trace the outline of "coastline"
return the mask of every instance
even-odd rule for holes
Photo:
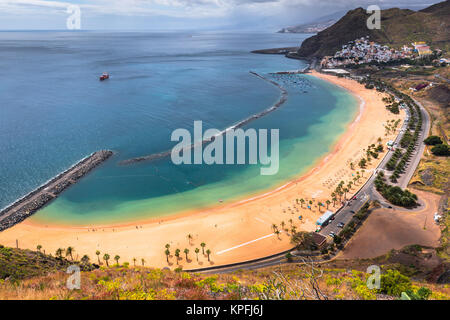
[[[167,217],[150,219],[140,222],[107,226],[98,226],[91,228],[99,231],[91,231],[85,227],[45,226],[24,222],[0,234],[0,239],[4,244],[12,243],[18,238],[20,247],[25,246],[34,249],[38,240],[44,248],[55,249],[54,243],[72,245],[81,254],[87,253],[92,257],[97,248],[103,252],[118,253],[127,261],[135,257],[145,256],[146,260],[151,259],[153,266],[167,266],[163,252],[164,243],[168,241],[172,245],[189,247],[197,244],[201,241],[207,243],[207,247],[212,249],[212,264],[223,264],[256,258],[285,250],[291,246],[287,235],[282,234],[279,241],[271,230],[271,223],[277,224],[290,218],[296,218],[294,211],[303,214],[304,220],[294,222],[299,230],[312,231],[315,227],[315,221],[320,215],[317,209],[308,210],[293,203],[297,197],[322,201],[327,198],[324,193],[329,192],[320,187],[320,177],[333,174],[330,168],[343,170],[342,155],[351,143],[352,137],[364,125],[368,126],[373,121],[367,119],[368,113],[383,114],[383,118],[396,118],[385,110],[379,93],[365,89],[360,85],[351,80],[345,80],[312,72],[311,75],[344,88],[363,102],[353,120],[339,139],[330,149],[331,151],[316,161],[306,173],[278,187],[258,195],[232,203],[200,211],[196,210]],[[185,264],[184,259],[180,263],[188,268],[203,267],[211,265],[205,261],[205,265],[192,262]],[[186,236],[189,232],[194,233],[193,244],[187,242]],[[141,241],[143,236],[156,241],[150,245]],[[362,142],[358,144],[361,149],[367,147]],[[359,140],[372,140],[360,135]],[[382,128],[377,128],[377,132],[382,136]],[[378,94],[378,104],[374,103]],[[382,110],[375,110],[382,105]],[[364,93],[366,99],[359,94]],[[237,249],[229,250],[237,245]],[[299,182],[305,183],[299,187]],[[378,125],[382,126],[384,120]],[[313,195],[310,191],[316,191]],[[369,130],[366,135],[373,131]]]
[[[329,151],[317,158],[307,167],[290,179],[285,180],[281,183],[249,194],[240,195],[221,204],[217,203],[198,209],[186,210],[159,216],[133,220],[113,222],[105,224],[101,223],[95,223],[92,225],[71,225],[52,222],[47,225],[44,221],[38,222],[31,220],[24,221],[24,223],[37,227],[41,227],[57,229],[62,229],[85,230],[94,228],[99,229],[116,229],[134,227],[137,225],[143,225],[166,222],[195,215],[204,214],[211,214],[218,211],[227,210],[272,196],[301,182],[305,179],[310,177],[326,163],[335,153],[339,151],[341,142],[346,136],[351,134],[351,129],[360,119],[364,109],[365,101],[359,96],[351,92],[348,88],[338,85],[336,85],[360,101],[358,102],[358,108],[350,122],[345,126],[345,130],[336,141],[329,146]],[[287,93],[285,89],[277,84],[273,84],[281,90],[280,99],[273,105],[257,114],[257,116],[271,112],[275,109],[278,109],[284,103]],[[145,156],[121,161],[118,165],[127,165],[129,161],[135,162],[146,161],[152,161],[152,159],[139,159],[149,157]],[[255,115],[241,121],[236,124],[229,127],[230,128],[240,127],[250,119],[255,118]],[[254,75],[265,81],[272,82],[256,73]],[[228,130],[226,128],[222,133]],[[321,79],[328,82],[326,79]],[[316,75],[313,76],[320,78]]]

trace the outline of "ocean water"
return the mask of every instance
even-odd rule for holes
[[[333,146],[358,111],[358,101],[345,91],[333,85],[307,75],[271,75],[272,72],[303,68],[307,63],[297,60],[287,59],[280,55],[256,55],[249,52],[256,49],[298,45],[308,35],[251,33],[166,33],[131,32],[115,33],[93,32],[0,32],[0,207],[4,207],[43,183],[82,158],[99,149],[115,150],[115,155],[30,218],[35,222],[49,224],[84,225],[122,223],[179,213],[188,210],[205,208],[249,197],[280,185],[306,171]],[[202,120],[204,128],[224,129],[273,105],[280,98],[280,90],[273,85],[252,75],[248,71],[255,71],[277,82],[288,90],[288,101],[277,110],[248,124],[244,128],[280,129],[280,167],[277,175],[261,176],[259,165],[175,165],[168,159],[122,166],[117,163],[122,160],[168,150],[176,143],[169,140],[172,131],[178,128],[192,129],[194,120]],[[106,70],[112,76],[108,81],[100,82],[97,77]]]

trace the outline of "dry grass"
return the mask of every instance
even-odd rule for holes
[[[66,288],[67,274],[59,272],[50,275],[37,277],[20,281],[0,281],[0,299],[62,299],[91,300],[129,299],[133,300],[212,299],[313,299],[321,298],[336,299],[395,299],[368,289],[366,285],[367,274],[358,270],[331,269],[305,264],[270,268],[258,271],[238,271],[232,274],[212,275],[189,274],[184,272],[178,273],[167,270],[144,268],[131,268],[117,267],[105,268],[81,273],[81,290],[70,290]],[[426,284],[433,292],[432,299],[450,299],[450,291],[448,286],[431,284]],[[413,290],[425,284],[412,282]]]

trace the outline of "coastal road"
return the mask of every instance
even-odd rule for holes
[[[425,149],[425,145],[423,141],[425,140],[429,133],[431,124],[429,115],[425,108],[417,101],[414,98],[413,100],[420,108],[422,116],[422,125],[421,132],[419,133],[417,150],[412,156],[408,163],[407,168],[403,174],[401,175],[396,184],[402,188],[406,188],[415,172],[415,171],[418,166],[423,154]]]
[[[334,216],[334,220],[330,221],[328,225],[323,228],[319,233],[325,236],[329,236],[330,233],[338,234],[341,229],[337,225],[341,222],[346,225],[357,211],[368,201],[378,200],[383,207],[392,208],[396,207],[387,202],[376,190],[374,185],[374,181],[376,177],[376,172],[383,169],[394,152],[393,150],[389,150],[384,157],[376,169],[372,172],[371,176],[362,188],[355,194],[356,200],[348,201],[345,206],[340,209]],[[396,184],[402,188],[406,188],[414,173],[420,161],[424,151],[425,145],[423,141],[427,136],[430,129],[430,117],[428,113],[420,103],[413,99],[415,103],[419,106],[422,114],[422,126],[420,134],[419,132],[418,145],[408,163],[404,173],[401,175]],[[404,121],[399,133],[394,141],[394,145],[398,145],[407,127],[408,123]],[[407,113],[407,117],[411,118],[408,109],[405,109]]]
[[[348,201],[342,208],[337,211],[333,218],[319,233],[328,237],[331,232],[337,234],[342,230],[337,226],[341,222],[345,224],[350,222],[354,214],[363,207],[363,205],[369,201],[378,200],[383,207],[396,209],[396,207],[388,203],[375,189],[374,181],[376,177],[376,173],[384,168],[394,151],[389,149],[378,166],[371,172],[371,176],[354,196],[357,198]],[[430,119],[429,115],[423,106],[415,100],[414,101],[420,108],[422,115],[422,129],[419,136],[418,145],[404,172],[398,182],[399,186],[403,188],[407,186],[419,163],[425,147],[423,141],[428,134],[430,127]],[[227,273],[243,269],[256,269],[283,264],[288,262],[285,256],[285,252],[268,257],[247,262],[237,263],[231,265],[219,266],[211,268],[194,270],[197,272],[208,273]],[[405,120],[394,142],[398,145],[407,126],[407,122]],[[301,258],[296,258],[294,248],[291,252],[294,255],[293,262],[302,262]],[[408,109],[405,109],[409,118]]]

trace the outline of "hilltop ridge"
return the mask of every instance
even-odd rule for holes
[[[381,11],[381,30],[376,29],[372,30],[368,29],[366,23],[369,16],[364,9],[360,7],[353,10],[348,11],[346,15],[330,27],[305,40],[297,52],[299,56],[309,58],[332,55],[345,44],[360,37],[369,36],[370,40],[382,44],[386,44],[394,47],[398,47],[416,41],[425,41],[433,47],[438,47],[441,49],[448,49],[450,42],[450,0],[448,0],[417,11],[406,9],[392,8]]]

